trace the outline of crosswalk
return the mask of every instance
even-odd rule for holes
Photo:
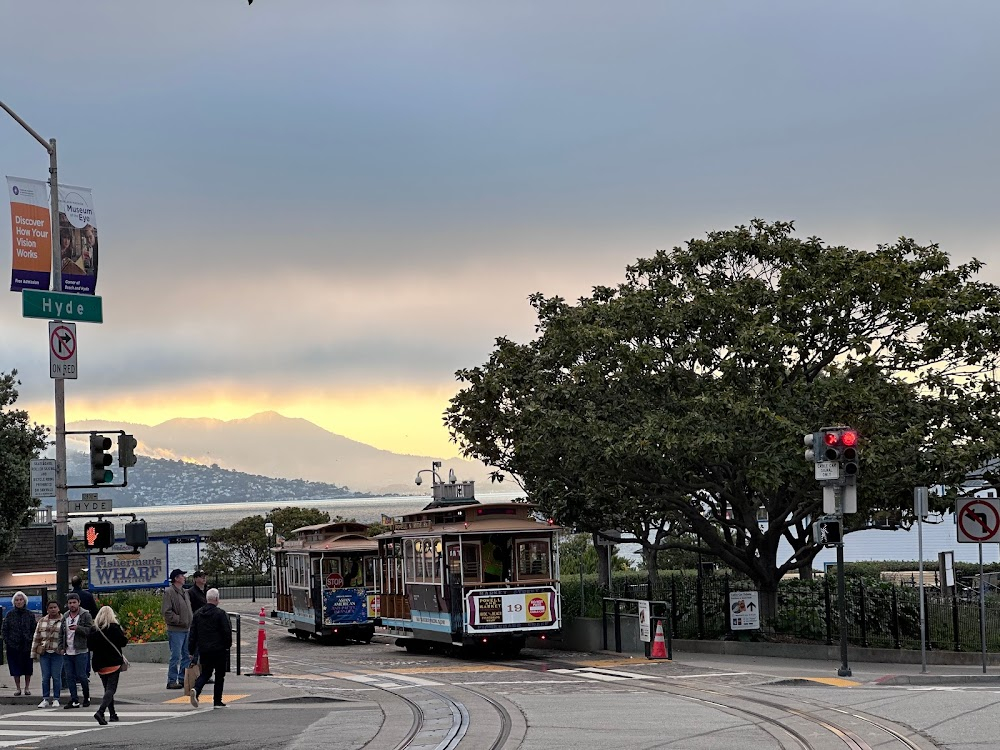
[[[104,727],[98,725],[91,712],[82,709],[71,713],[60,710],[29,709],[0,714],[0,747],[23,746],[43,742],[48,739],[99,731],[107,731],[116,727],[143,724],[191,714],[189,710],[184,712],[156,710],[118,710],[120,721]]]

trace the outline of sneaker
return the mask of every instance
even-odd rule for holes
[[[14,697],[18,697],[22,695],[22,691],[19,689],[15,691],[14,696]]]
[[[98,723],[102,726],[104,726],[108,723],[101,712],[94,713],[94,717]]]
[[[58,708],[60,707],[60,703],[58,699],[54,699],[50,705],[54,708]]]
[[[108,719],[109,722],[118,722],[119,720],[119,716],[115,713],[110,713]]]
[[[84,707],[90,707],[91,703],[89,698],[87,698],[83,700],[82,705]]]
[[[81,707],[81,703],[77,701],[73,700],[68,703],[64,706],[63,705],[64,710],[72,709]]]
[[[199,708],[199,698],[196,692],[192,690],[189,697],[191,705],[195,708]]]
[[[171,682],[166,685],[166,689],[183,689],[183,684],[179,682]]]
[[[27,696],[31,696],[31,692],[29,689],[25,689],[24,691],[24,695]]]
[[[50,703],[48,699],[43,699],[38,706],[38,708],[48,708],[50,707]]]
[[[224,703],[215,703],[213,706],[214,709],[226,708],[228,706]]]

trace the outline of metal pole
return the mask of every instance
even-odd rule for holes
[[[984,674],[987,672],[987,656],[986,633],[985,604],[985,587],[983,561],[983,544],[979,542],[979,587],[980,609],[980,628],[982,655],[982,670]]]
[[[919,621],[921,644],[921,673],[927,673],[926,650],[926,619],[924,595],[924,578],[922,532],[922,519],[925,512],[925,507],[927,499],[927,488],[919,487],[914,489],[914,499],[915,511],[917,518],[918,540],[919,594],[920,598]]]
[[[840,624],[840,639],[841,665],[838,671],[838,676],[847,677],[852,675],[848,662],[848,637],[846,603],[846,587],[844,569],[844,545],[842,532],[840,541],[837,545],[838,593],[838,605]],[[837,486],[835,495],[836,513],[843,529],[844,516],[843,511],[843,489]]]
[[[586,548],[586,544],[584,544],[581,549],[580,560],[580,595],[581,599],[580,610],[580,616],[585,617],[585,601],[584,578],[584,564]]]
[[[65,607],[65,598],[69,587],[68,556],[68,502],[66,472],[65,393],[63,378],[54,378],[54,386],[56,446],[56,504],[55,549],[57,597],[61,608]],[[59,207],[56,139],[45,140],[9,107],[0,100],[0,106],[47,150],[49,156],[51,221],[50,230],[50,239],[52,250],[52,291],[61,292],[61,269],[62,265],[61,244],[57,239],[59,230]]]

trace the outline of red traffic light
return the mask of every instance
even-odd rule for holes
[[[857,432],[853,430],[845,430],[840,437],[841,443],[846,447],[851,447],[856,446],[858,438]]]
[[[828,431],[824,433],[824,443],[828,446],[834,446],[838,444],[839,433],[835,431]]]

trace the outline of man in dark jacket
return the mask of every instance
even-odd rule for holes
[[[198,653],[201,665],[201,672],[190,695],[190,703],[197,708],[202,690],[214,673],[215,677],[214,690],[214,708],[224,708],[223,695],[225,670],[232,641],[232,633],[228,615],[219,606],[219,591],[215,587],[206,592],[207,604],[196,612],[193,618],[188,644],[189,652],[193,655]]]
[[[192,611],[195,612],[207,603],[205,590],[206,582],[206,572],[199,570],[192,574],[193,585],[188,590]]]
[[[78,575],[74,575],[71,579],[72,592],[79,596],[81,607],[91,614],[91,618],[96,618],[99,608],[95,596],[88,590],[83,589],[82,584],[82,578]]]

